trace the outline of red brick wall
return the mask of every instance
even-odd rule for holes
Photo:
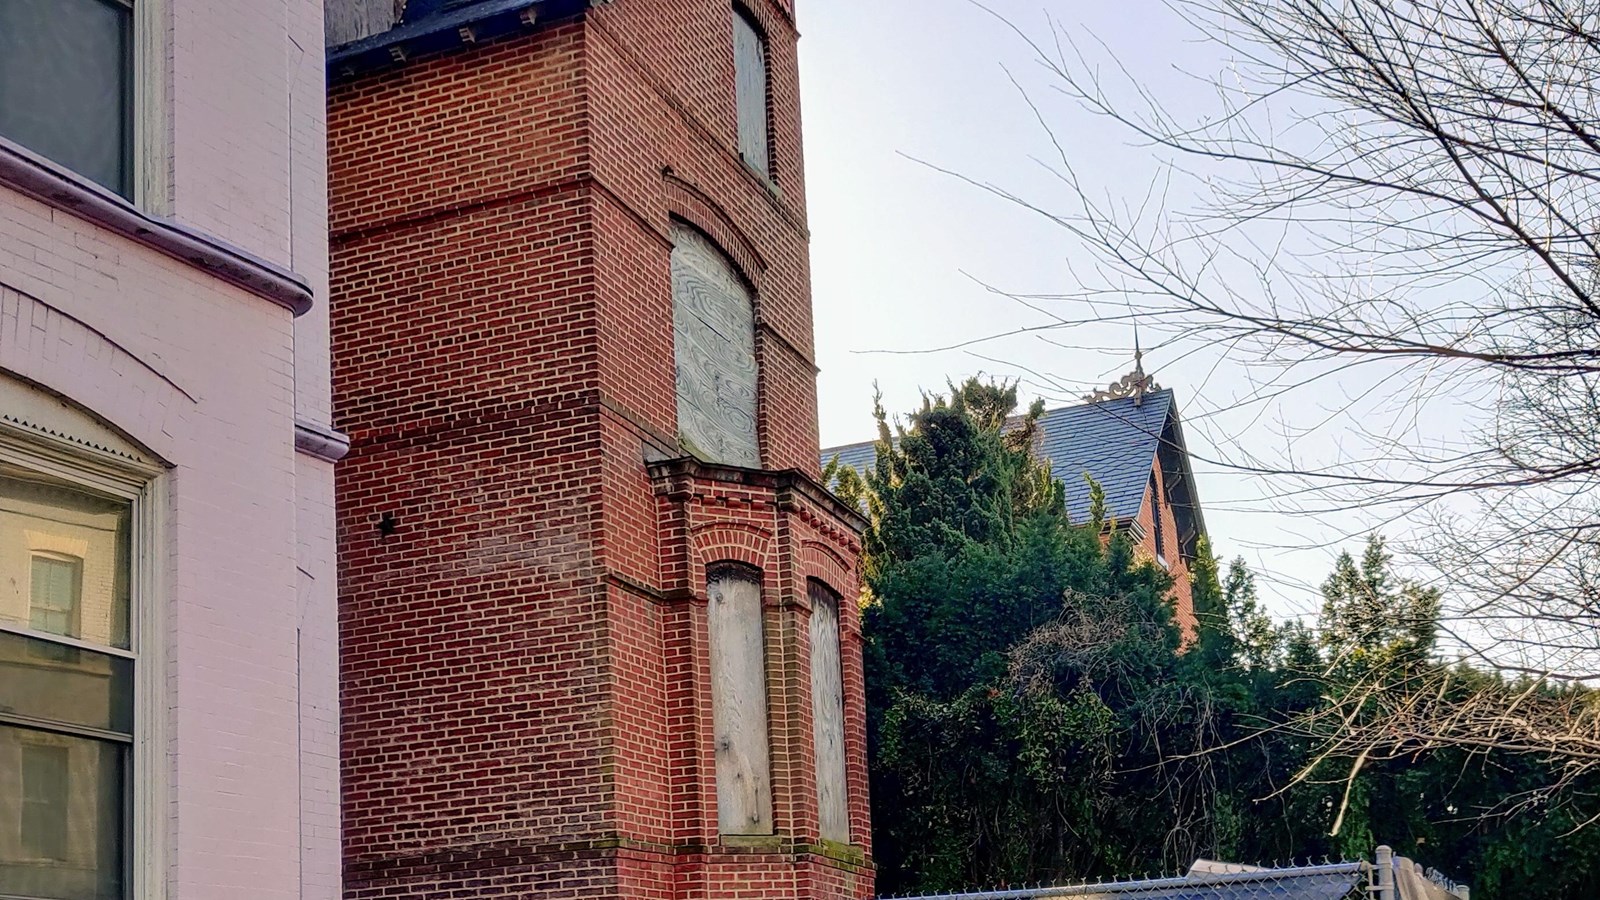
[[[1159,465],[1153,465],[1154,488],[1161,492],[1160,508],[1164,535],[1166,569],[1173,578],[1174,619],[1183,631],[1186,640],[1194,638],[1197,626],[1194,610],[1188,562],[1179,551],[1178,528],[1167,492],[1164,473]],[[1153,559],[1157,558],[1151,490],[1148,486],[1137,520],[1144,537],[1135,547],[1137,553],[1146,558]]]
[[[329,100],[336,422],[354,446],[338,469],[346,888],[349,898],[438,896],[454,889],[479,897],[863,897],[872,894],[858,614],[848,603],[842,620],[853,845],[820,845],[812,767],[807,579],[821,579],[843,597],[857,596],[854,516],[817,491],[817,432],[795,32],[788,2],[751,2],[770,39],[774,169],[769,183],[736,157],[730,7],[724,0],[616,0],[579,18],[492,43],[428,57],[333,85]],[[677,458],[668,234],[675,215],[710,234],[755,287],[763,473],[645,461]],[[736,559],[763,569],[775,836],[726,842],[718,836],[705,613],[705,566]]]

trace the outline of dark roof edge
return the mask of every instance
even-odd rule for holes
[[[1113,400],[1089,401],[1048,408],[1044,411],[1043,416],[1080,410],[1116,400],[1133,398],[1113,398]],[[876,437],[868,440],[857,441],[831,447],[821,447],[821,453],[829,456],[862,447],[874,445],[879,441]],[[1152,397],[1162,393],[1172,394],[1169,400],[1169,410],[1176,410],[1176,395],[1172,388],[1159,388],[1144,395],[1146,397]],[[1015,414],[1007,418],[1007,424],[1021,420],[1024,414]]]
[[[333,83],[370,71],[404,63],[409,58],[426,53],[453,48],[535,28],[541,21],[573,15],[606,0],[486,0],[413,22],[404,23],[386,31],[327,49],[327,79]]]
[[[1208,534],[1205,524],[1190,457],[1181,424],[1181,419],[1175,398],[1170,402],[1167,419],[1174,432],[1176,447],[1183,471],[1182,483],[1188,495],[1189,505],[1193,515],[1197,541]]]
[[[836,455],[847,451],[869,446],[873,446],[878,443],[878,439],[870,439],[872,440],[861,441],[830,447],[821,448],[820,453],[829,456]]]

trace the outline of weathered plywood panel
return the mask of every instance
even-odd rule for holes
[[[770,170],[768,79],[766,43],[764,38],[743,11],[734,9],[734,52],[736,75],[738,130],[740,154],[747,163],[766,176]]]
[[[708,585],[708,606],[719,830],[726,835],[771,834],[773,829],[764,651],[760,584],[751,576],[735,569],[712,573]]]
[[[844,739],[844,722],[839,598],[824,586],[812,581],[809,592],[812,608],[810,619],[811,673],[816,774],[821,837],[826,840],[848,844],[850,836]]]
[[[674,329],[678,432],[693,454],[708,461],[752,468],[760,466],[756,426],[758,376],[755,359],[754,320],[751,294],[722,253],[700,232],[680,224],[674,228],[671,267],[674,296]]]

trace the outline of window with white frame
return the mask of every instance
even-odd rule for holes
[[[738,142],[740,155],[745,162],[763,175],[770,175],[768,55],[767,39],[749,11],[736,5],[733,11],[733,42],[735,69]]]
[[[138,514],[145,486],[136,478],[120,478],[94,465],[77,472],[73,462],[0,440],[0,895],[36,900],[127,900],[131,895],[133,849],[131,835],[135,730],[135,679],[140,660],[135,622],[135,549],[141,539]]]
[[[132,194],[134,9],[132,0],[3,0],[0,4],[0,135],[129,198]]]
[[[80,636],[79,599],[81,588],[81,559],[42,554],[35,554],[32,558],[30,577],[30,626],[38,631],[75,638]]]

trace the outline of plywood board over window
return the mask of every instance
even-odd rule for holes
[[[758,374],[756,365],[752,295],[725,256],[701,232],[680,223],[674,226],[671,265],[674,299],[674,331],[679,435],[692,454],[706,461],[750,468],[760,467],[756,424]]]
[[[770,835],[773,830],[761,589],[757,573],[741,568],[728,567],[711,570],[708,577],[708,609],[719,831],[731,835]]]
[[[733,25],[739,148],[741,158],[761,174],[770,176],[769,104],[767,48],[766,39],[748,11],[735,7]]]
[[[820,836],[825,840],[848,844],[850,838],[844,736],[844,720],[840,633],[840,606],[838,596],[825,586],[813,580],[808,588],[812,609],[809,627],[814,736]]]

